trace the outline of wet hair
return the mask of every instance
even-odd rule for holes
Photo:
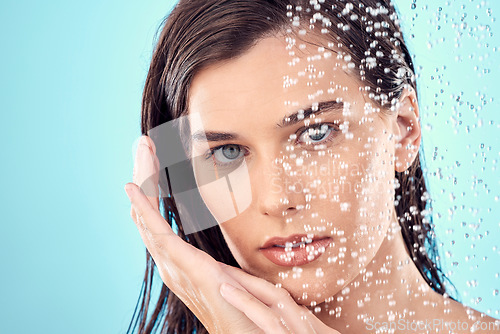
[[[152,58],[143,93],[141,121],[141,132],[146,135],[149,130],[186,114],[187,110],[189,89],[193,79],[201,70],[213,64],[240,56],[265,37],[289,34],[299,38],[298,30],[305,28],[324,41],[334,50],[349,56],[353,73],[372,100],[385,112],[393,112],[390,107],[401,95],[404,89],[410,87],[417,91],[413,62],[402,35],[396,11],[390,0],[181,0],[161,24],[162,28]],[[445,278],[440,269],[432,218],[429,214],[431,205],[425,182],[419,153],[410,167],[404,172],[394,172],[399,185],[395,192],[395,208],[406,247],[416,266],[427,283],[440,294],[446,294]],[[146,270],[140,296],[131,322],[127,332],[148,333],[193,333],[208,333],[203,325],[187,307],[163,283],[155,308],[149,311],[155,270],[154,260],[146,249]],[[209,254],[217,260],[238,267],[218,226],[185,236],[174,198],[164,196],[161,200],[162,214],[172,227],[176,225],[180,238]]]

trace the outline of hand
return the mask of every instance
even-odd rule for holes
[[[240,269],[224,265],[202,251],[185,242],[174,233],[159,211],[159,197],[157,192],[147,197],[137,185],[142,185],[147,177],[151,182],[148,187],[148,194],[152,183],[157,186],[159,165],[154,145],[150,138],[143,136],[138,148],[134,170],[134,183],[126,184],[126,190],[132,204],[131,215],[149,252],[153,258],[163,281],[188,307],[211,333],[339,333],[330,329],[305,308],[298,306],[284,289],[277,289],[271,283],[248,274]],[[232,291],[224,289],[231,286],[237,289]],[[306,321],[300,321],[302,315]],[[158,190],[156,186],[151,188]]]
[[[221,293],[225,299],[235,307],[241,311],[251,320],[267,333],[307,333],[330,334],[340,334],[339,332],[327,326],[320,320],[309,310],[304,306],[300,306],[294,301],[289,292],[282,288],[278,288],[270,282],[251,275],[238,268],[236,268],[220,263],[224,271],[241,284],[244,288],[243,290],[231,285],[227,283],[223,283],[221,287]]]
[[[226,302],[219,293],[220,284],[224,282],[239,284],[225,274],[214,259],[207,254],[190,245],[177,236],[159,212],[158,175],[159,163],[153,141],[148,136],[142,136],[137,151],[133,178],[135,183],[126,184],[126,190],[132,204],[131,215],[138,228],[142,238],[158,269],[160,276],[165,284],[196,316],[200,320],[210,333],[260,333],[259,329],[242,313]],[[147,197],[137,185],[145,186]]]

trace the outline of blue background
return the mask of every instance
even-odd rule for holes
[[[173,6],[173,1],[90,1],[86,2],[3,0],[0,6],[1,62],[0,118],[1,172],[2,176],[0,254],[2,272],[0,280],[0,333],[125,333],[139,295],[145,264],[144,246],[129,213],[130,204],[122,188],[132,177],[132,144],[139,135],[141,93],[150,60],[156,28]],[[500,5],[496,0],[482,7],[481,1],[465,0],[443,2],[441,10],[433,1],[398,0],[406,36],[418,68],[424,147],[438,236],[442,243],[442,260],[464,303],[500,319],[500,296],[494,291],[500,287],[500,250],[498,162],[500,152],[498,140],[500,90],[496,83],[500,74],[498,13]]]

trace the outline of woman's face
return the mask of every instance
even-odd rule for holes
[[[230,196],[213,187],[199,189],[203,199],[218,221],[225,239],[233,255],[244,270],[274,283],[281,283],[299,303],[306,305],[323,302],[338,292],[358,274],[373,258],[380,246],[393,216],[394,160],[393,117],[380,112],[360,87],[349,66],[349,58],[339,59],[335,53],[310,44],[290,46],[281,37],[263,39],[239,58],[216,64],[201,71],[194,79],[189,94],[189,114],[192,134],[203,130],[207,135],[204,139],[193,141],[193,156],[203,156],[194,163],[198,181],[204,175],[212,173],[219,179],[228,174],[228,168],[239,176],[231,179]],[[245,207],[235,211],[229,203],[235,203],[235,198],[246,199]]]

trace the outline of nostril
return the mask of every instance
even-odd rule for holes
[[[296,207],[288,207],[288,208],[282,211],[282,216],[286,216],[291,214],[295,214],[298,210],[299,211]]]

